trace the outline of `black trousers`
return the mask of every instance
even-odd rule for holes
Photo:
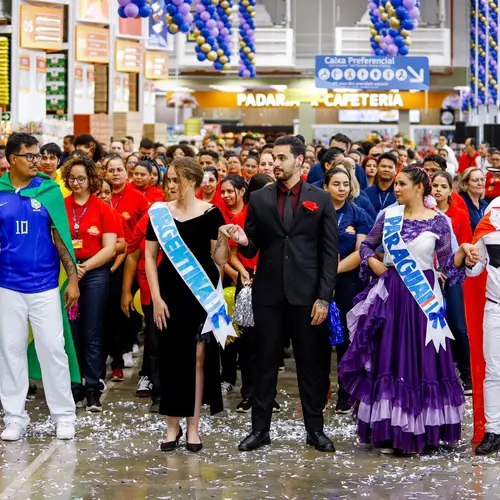
[[[161,334],[154,323],[153,312],[153,305],[142,305],[145,319],[145,330],[144,349],[142,370],[142,374],[148,377],[153,384],[153,388],[151,396],[153,401],[159,400],[160,396],[160,366],[159,362],[160,348],[160,336]]]
[[[331,350],[327,323],[317,326],[311,326],[311,314],[312,306],[295,306],[286,301],[279,305],[273,306],[262,306],[254,305],[255,331],[255,350],[257,363],[256,370],[254,397],[252,411],[252,426],[254,431],[269,431],[272,414],[272,406],[276,391],[279,364],[283,354],[283,332],[287,330],[291,339],[295,356],[299,391],[306,429],[311,432],[323,430],[323,412],[326,403],[329,381]]]

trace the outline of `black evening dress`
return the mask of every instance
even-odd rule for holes
[[[160,414],[176,417],[192,417],[194,413],[196,372],[196,356],[197,344],[200,340],[201,329],[205,321],[207,314],[171,263],[160,247],[162,258],[158,268],[159,287],[162,298],[167,305],[170,314],[166,330],[160,331],[160,353],[159,357],[161,384]],[[211,258],[211,240],[217,240],[219,227],[226,223],[218,207],[211,207],[202,215],[183,222],[175,221],[181,237],[206,272],[216,288],[221,274]],[[221,412],[223,408],[220,381],[219,348],[214,336],[211,332],[203,337],[206,343],[204,370],[205,379],[204,384],[203,404],[208,404],[212,415]],[[146,237],[148,241],[158,241],[150,221]]]

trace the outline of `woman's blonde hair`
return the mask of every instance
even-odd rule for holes
[[[470,180],[471,175],[475,172],[478,171],[482,173],[482,170],[477,167],[468,167],[463,173],[460,180],[459,185],[459,190],[462,192],[467,192],[468,187],[467,186]]]
[[[352,169],[350,161],[346,159],[345,159],[334,162],[334,168],[340,168],[346,171],[350,180],[351,188],[350,193],[351,199],[355,199],[359,197],[361,192],[360,185]]]

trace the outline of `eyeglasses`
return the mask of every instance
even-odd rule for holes
[[[13,153],[13,155],[19,157],[23,157],[30,163],[32,163],[40,161],[42,157],[42,155],[38,153],[39,154],[27,153],[25,154]]]
[[[79,184],[83,184],[86,182],[87,178],[88,177],[81,176],[79,177],[70,177],[69,176],[68,181],[70,184],[74,184],[75,182]]]
[[[485,183],[485,179],[483,178],[478,178],[474,179],[470,179],[469,182],[476,184],[481,184]]]

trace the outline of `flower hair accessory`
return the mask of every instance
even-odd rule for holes
[[[437,206],[437,202],[433,195],[429,195],[424,197],[424,206],[429,209],[435,209]]]
[[[307,213],[313,213],[318,211],[319,210],[319,206],[314,202],[310,201],[306,201],[302,203],[302,205]]]

